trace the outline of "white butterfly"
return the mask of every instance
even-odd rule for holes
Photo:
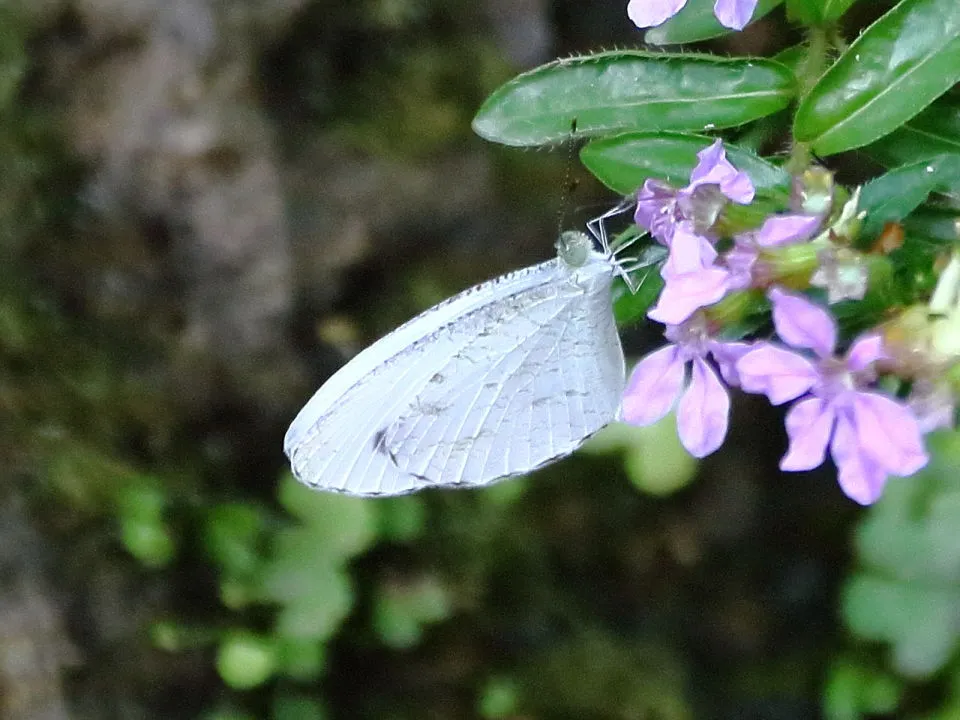
[[[477,285],[422,313],[361,352],[323,384],[293,421],[285,436],[284,448],[296,477],[309,487],[363,496],[402,494],[429,487],[483,486],[507,477],[523,474],[573,452],[591,435],[619,417],[621,396],[625,386],[625,362],[612,310],[611,285],[618,272],[633,290],[628,272],[610,249],[602,221],[624,209],[620,206],[587,224],[603,249],[597,252],[590,237],[574,230],[563,233],[557,244],[558,257]]]

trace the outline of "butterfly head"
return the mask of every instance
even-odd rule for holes
[[[580,268],[586,264],[593,250],[593,240],[585,233],[573,230],[569,230],[561,233],[557,241],[556,246],[560,258],[569,268]]]

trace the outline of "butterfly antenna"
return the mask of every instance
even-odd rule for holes
[[[617,205],[598,216],[587,221],[586,226],[595,239],[599,242],[604,253],[613,256],[622,246],[617,245],[617,239],[611,244],[606,225],[606,221],[631,209],[635,205],[635,201],[632,197],[627,197],[620,201]]]
[[[568,149],[567,161],[565,165],[559,206],[557,211],[558,235],[564,231],[567,209],[572,195],[579,185],[579,180],[573,176],[572,170],[574,161],[575,143],[577,128],[577,118],[573,118],[571,122]]]

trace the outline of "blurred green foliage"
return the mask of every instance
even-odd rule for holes
[[[198,422],[179,406],[164,372],[173,342],[150,325],[120,327],[84,306],[76,282],[84,263],[69,253],[86,240],[76,164],[61,145],[57,118],[23,86],[31,67],[31,28],[8,6],[0,8],[0,455],[0,502],[20,494],[57,551],[55,588],[64,598],[81,661],[67,673],[78,717],[198,717],[208,720],[367,718],[549,718],[586,720],[715,717],[810,718],[825,677],[824,715],[837,720],[883,715],[945,720],[960,715],[960,669],[955,656],[960,602],[960,451],[954,438],[943,435],[922,481],[896,483],[861,525],[841,612],[853,637],[844,641],[832,617],[854,515],[825,476],[782,479],[758,446],[775,443],[760,416],[710,464],[698,466],[678,447],[673,417],[647,430],[613,428],[594,439],[592,449],[558,468],[482,490],[368,501],[313,493],[294,482],[284,469],[276,432],[259,427],[237,440],[257,459],[216,443],[236,419],[228,413]],[[471,4],[419,0],[371,0],[352,4],[316,3],[292,39],[297,91],[304,90],[313,121],[328,122],[343,141],[376,153],[424,155],[465,138],[472,113],[488,91],[510,73],[481,33]],[[337,75],[313,38],[372,48],[371,59],[344,78]],[[912,217],[934,241],[950,236],[951,213]],[[540,178],[537,158],[503,160],[512,177]],[[504,179],[529,195],[542,194],[538,183]]]
[[[857,538],[858,554],[862,568],[848,583],[843,605],[845,617],[850,628],[860,636],[889,643],[892,649],[894,666],[909,677],[928,677],[941,670],[954,654],[960,637],[960,537],[955,529],[960,521],[960,439],[953,432],[930,436],[931,462],[913,481],[895,481],[861,526]]]
[[[848,580],[842,598],[842,613],[847,626],[860,639],[880,644],[889,651],[889,664],[881,654],[870,660],[842,658],[831,669],[824,703],[829,719],[861,718],[884,712],[911,718],[952,718],[960,709],[957,691],[960,675],[956,652],[960,639],[960,543],[956,529],[960,520],[960,440],[955,433],[942,432],[929,436],[930,464],[913,479],[892,481],[881,500],[871,508],[856,535],[857,567]],[[914,694],[906,693],[912,681]]]

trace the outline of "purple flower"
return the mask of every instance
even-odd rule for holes
[[[658,26],[679,12],[686,4],[687,0],[630,0],[627,9],[629,18],[640,28]],[[714,13],[718,20],[723,26],[737,30],[743,29],[749,21],[757,4],[757,0],[716,0],[714,7]]]
[[[734,363],[748,348],[747,344],[720,342],[711,337],[702,313],[682,324],[667,327],[665,335],[671,343],[642,359],[633,370],[625,392],[622,406],[624,421],[643,427],[661,420],[679,402],[677,417],[678,433],[683,446],[695,457],[705,457],[721,445],[727,432],[729,411],[729,399],[724,383],[735,386],[738,382]],[[711,356],[719,369],[723,382],[707,359]],[[688,364],[692,367],[688,384],[686,371]]]
[[[744,391],[766,394],[775,406],[799,398],[785,417],[790,447],[780,463],[781,469],[788,471],[808,470],[823,464],[828,446],[838,470],[838,482],[847,495],[861,504],[869,504],[878,499],[889,475],[908,476],[923,467],[928,460],[917,419],[905,405],[881,393],[866,389],[877,379],[872,364],[885,356],[879,334],[868,334],[857,339],[844,358],[834,358],[837,335],[837,325],[827,312],[805,298],[774,288],[769,292],[777,335],[792,347],[813,351],[815,359],[771,343],[759,343],[735,363]]]
[[[771,248],[789,245],[808,240],[820,226],[821,217],[813,215],[787,215],[769,216],[759,229],[736,236],[734,247],[724,256],[724,261],[731,275],[729,284],[732,289],[741,289],[757,286],[766,286],[770,281],[769,275],[757,261],[763,250]]]
[[[677,224],[670,246],[670,253],[661,271],[665,284],[656,304],[647,314],[651,319],[669,325],[676,325],[685,321],[698,309],[719,301],[728,291],[728,271],[714,264],[718,256],[711,242],[705,238],[694,233],[691,224],[685,221]]]
[[[635,221],[638,225],[648,230],[660,243],[670,246],[677,225],[684,221],[690,221],[694,233],[703,234],[711,227],[728,199],[741,204],[748,204],[753,200],[755,192],[754,186],[746,174],[737,170],[726,159],[722,142],[719,138],[710,146],[698,153],[699,162],[691,174],[690,183],[684,188],[677,190],[659,181],[647,179],[638,194]]]
[[[661,271],[665,284],[656,304],[647,314],[651,319],[667,324],[677,324],[682,322],[698,309],[718,302],[731,290],[767,285],[769,280],[756,275],[764,275],[756,260],[764,249],[791,244],[808,239],[817,229],[821,221],[817,216],[803,215],[775,215],[768,218],[758,230],[738,235],[733,248],[720,259],[710,240],[693,233],[691,223],[684,221],[677,224],[670,245],[670,254]]]

